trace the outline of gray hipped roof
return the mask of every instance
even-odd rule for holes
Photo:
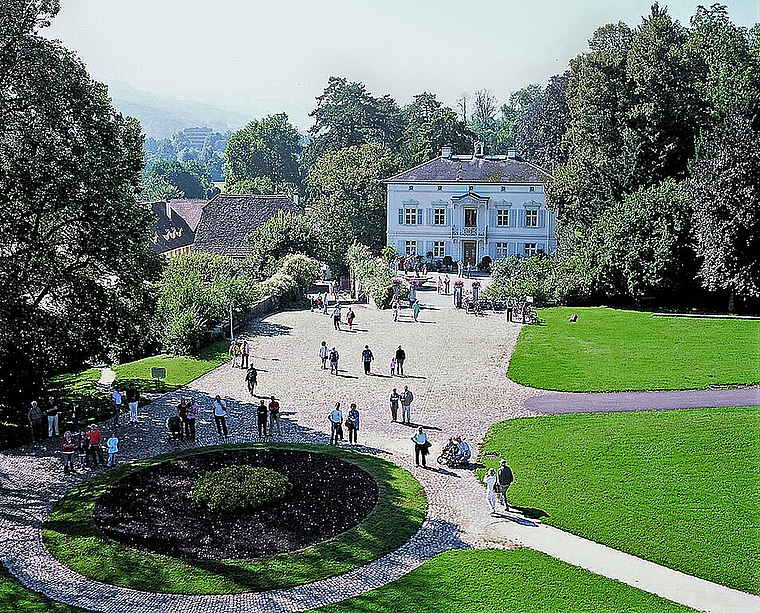
[[[245,257],[249,251],[244,241],[247,234],[252,233],[281,210],[287,212],[301,210],[294,203],[292,197],[285,195],[236,195],[220,194],[208,202],[203,209],[195,234],[194,250],[215,253],[235,257]]]
[[[542,183],[551,177],[549,172],[528,162],[512,158],[500,159],[494,159],[486,157],[466,156],[453,156],[449,158],[438,157],[411,169],[402,172],[384,181],[388,183],[440,182],[485,183]]]

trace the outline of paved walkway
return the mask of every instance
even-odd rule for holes
[[[387,398],[391,388],[407,385],[415,393],[411,420],[426,427],[434,443],[432,463],[446,437],[459,433],[473,444],[481,440],[491,423],[509,418],[539,414],[526,408],[543,392],[519,386],[503,376],[520,328],[498,316],[474,317],[450,309],[450,297],[437,296],[434,290],[418,293],[424,308],[419,323],[414,323],[406,309],[399,322],[393,322],[391,314],[359,305],[354,331],[334,331],[330,316],[300,311],[276,313],[258,324],[252,337],[259,384],[255,394],[276,395],[281,402],[285,432],[274,441],[326,443],[327,414],[335,401],[357,402],[360,410],[362,451],[379,455],[411,470],[424,486],[429,500],[429,513],[420,532],[398,551],[344,575],[285,590],[229,596],[192,596],[157,594],[125,589],[88,580],[52,559],[40,541],[40,524],[55,502],[84,477],[80,475],[63,480],[59,457],[49,445],[24,448],[0,454],[0,497],[10,502],[0,511],[0,557],[9,569],[24,584],[55,599],[94,610],[129,613],[267,611],[305,610],[354,596],[399,578],[441,551],[454,548],[509,547],[518,542],[587,568],[598,562],[596,554],[588,561],[588,541],[510,514],[495,524],[485,503],[484,490],[469,470],[422,469],[412,466],[412,427],[390,422]],[[216,393],[226,398],[231,409],[230,442],[257,441],[253,405],[259,401],[246,390],[243,371],[224,365],[193,382],[182,394],[194,393],[203,409],[197,423],[199,447],[218,443],[209,408]],[[170,451],[163,438],[165,418],[174,411],[179,393],[165,395],[149,406],[139,425],[120,429],[122,462]],[[660,586],[623,554],[610,550],[603,554],[625,569],[616,575],[602,565],[590,569],[656,593]],[[706,582],[699,582],[710,612],[734,612],[733,590]],[[319,369],[318,348],[322,340],[339,349],[341,356],[339,377]],[[399,343],[407,350],[406,377],[389,377],[389,360]],[[372,377],[363,375],[359,355],[367,343],[375,355]],[[747,595],[741,611],[760,611],[760,599]],[[682,600],[677,590],[668,596],[692,606],[693,599]],[[678,585],[693,585],[693,578],[685,577]]]

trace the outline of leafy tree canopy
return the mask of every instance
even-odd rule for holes
[[[173,186],[182,198],[199,199],[211,198],[218,191],[211,181],[211,177],[204,166],[198,162],[192,160],[185,162],[161,160],[154,163],[146,170],[142,196],[142,200],[153,200],[160,199],[160,195],[166,190],[166,184]]]
[[[255,231],[246,237],[246,241],[251,250],[245,262],[245,268],[252,277],[259,278],[272,275],[288,254],[302,254],[311,256],[317,253],[317,240],[310,221],[301,213],[286,213],[280,210],[277,215],[267,221]]]

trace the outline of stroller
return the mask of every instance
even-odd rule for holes
[[[177,415],[169,417],[166,421],[166,424],[168,432],[168,441],[173,441],[175,442],[184,440],[182,419]]]

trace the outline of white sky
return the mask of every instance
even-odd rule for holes
[[[436,0],[328,0],[265,2],[258,0],[62,0],[63,9],[46,35],[60,40],[82,57],[94,78],[103,81],[121,81],[141,89],[243,110],[252,117],[284,110],[301,130],[312,124],[307,115],[331,74],[364,82],[374,95],[390,94],[403,105],[413,94],[429,90],[450,106],[462,93],[488,87],[503,103],[511,92],[532,82],[544,83],[552,75],[565,71],[570,58],[587,49],[587,39],[598,26],[621,20],[634,27],[649,10],[650,0]],[[727,3],[733,21],[746,27],[760,21],[760,0],[735,0]],[[670,14],[687,24],[697,2],[673,0],[667,3]]]

